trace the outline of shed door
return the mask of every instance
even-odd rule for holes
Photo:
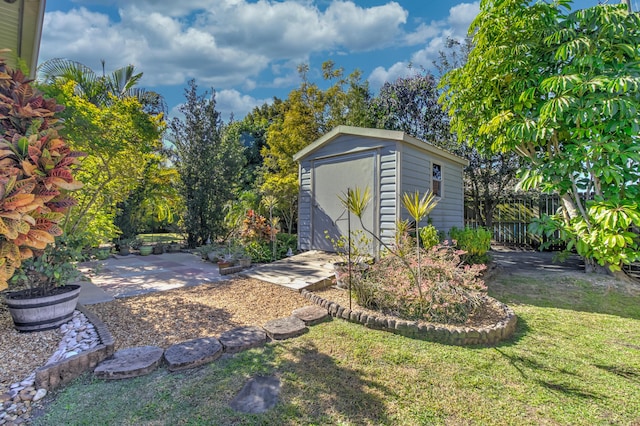
[[[375,217],[374,213],[377,207],[376,151],[370,151],[365,153],[347,155],[314,161],[312,180],[313,189],[312,206],[312,248],[317,250],[334,251],[333,247],[330,241],[325,237],[325,229],[335,239],[341,235],[348,236],[348,215],[337,196],[346,194],[348,189],[361,188],[369,188],[372,198],[363,217],[366,228],[377,233]],[[362,228],[357,217],[351,214],[351,230]]]

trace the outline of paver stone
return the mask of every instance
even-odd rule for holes
[[[114,379],[120,379],[136,377],[150,373],[158,367],[162,359],[163,349],[156,346],[143,346],[139,347],[128,348],[117,351],[112,357],[105,360],[97,366],[94,372],[96,377],[109,380]]]
[[[164,357],[168,365],[169,371],[175,371],[192,368],[211,362],[220,357],[223,352],[223,347],[219,340],[214,337],[208,337],[190,340],[173,345],[164,352]]]

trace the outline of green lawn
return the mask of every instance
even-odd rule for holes
[[[102,382],[85,375],[57,393],[38,424],[194,424],[208,425],[247,424],[257,425],[332,424],[354,425],[367,424],[412,425],[429,424],[633,424],[640,421],[640,295],[627,289],[562,278],[556,281],[529,277],[499,278],[489,286],[493,295],[511,304],[519,317],[519,324],[513,340],[493,348],[462,348],[410,339],[339,320],[315,326],[304,336],[224,358],[204,367],[183,373],[171,373],[161,370],[142,378],[112,382]],[[277,374],[283,383],[280,403],[271,411],[262,415],[237,414],[227,405],[248,378],[257,374]]]

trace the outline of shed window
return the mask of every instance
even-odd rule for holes
[[[435,196],[440,197],[442,196],[442,170],[441,165],[433,163],[432,166],[432,191]]]

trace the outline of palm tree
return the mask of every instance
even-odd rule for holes
[[[108,105],[110,101],[110,95],[120,99],[128,97],[134,97],[138,99],[146,112],[150,114],[167,113],[168,109],[164,98],[158,93],[135,87],[142,77],[143,73],[136,73],[135,66],[129,65],[117,69],[107,76],[105,72],[105,60],[101,61],[103,69],[101,76],[87,66],[79,62],[61,58],[55,58],[45,62],[38,67],[38,82],[42,84],[50,84],[62,81],[72,81],[76,83],[76,93],[96,105]]]

